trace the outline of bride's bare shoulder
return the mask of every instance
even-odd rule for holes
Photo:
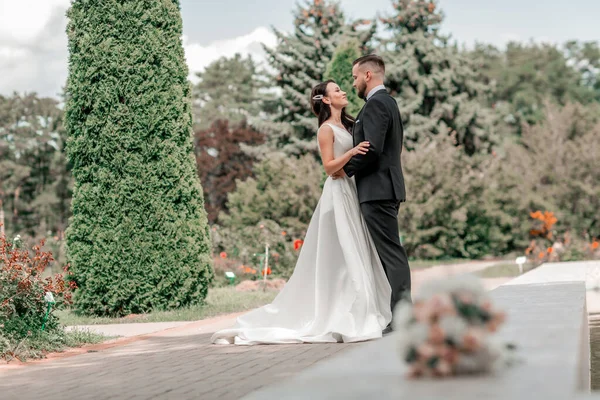
[[[334,136],[334,132],[332,127],[327,123],[323,123],[319,128],[317,134],[317,135],[320,140],[323,139],[329,139],[333,140]]]

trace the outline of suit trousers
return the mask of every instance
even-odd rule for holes
[[[398,214],[400,202],[395,200],[381,200],[361,203],[361,210],[373,240],[392,290],[391,306],[392,312],[396,304],[400,301],[412,301],[411,296],[411,276],[409,267],[407,254],[400,241],[398,227]]]

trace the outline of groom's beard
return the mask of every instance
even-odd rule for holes
[[[366,99],[366,85],[365,85],[357,88],[357,93],[358,97],[364,100]]]

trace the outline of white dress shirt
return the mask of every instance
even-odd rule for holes
[[[383,85],[379,85],[371,89],[367,95],[367,100],[376,92],[381,89],[385,89],[385,86],[382,84]]]

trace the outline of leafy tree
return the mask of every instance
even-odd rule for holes
[[[541,123],[525,127],[520,143],[514,144],[507,149],[505,162],[510,168],[518,179],[519,186],[512,190],[526,199],[527,212],[539,210],[547,210],[553,212],[557,217],[563,230],[571,230],[579,236],[600,237],[600,219],[597,211],[600,206],[600,175],[596,171],[597,158],[600,153],[600,143],[597,139],[600,134],[600,123],[598,119],[599,105],[584,106],[577,104],[567,104],[564,108],[549,102],[545,104],[544,116]]]
[[[481,79],[495,88],[494,93],[490,100],[492,104],[501,114],[513,131],[520,135],[524,124],[535,124],[541,122],[545,113],[545,104],[547,100],[562,106],[573,101],[588,104],[598,98],[599,88],[597,70],[599,63],[598,48],[591,43],[581,44],[574,42],[567,43],[564,50],[554,45],[546,44],[510,42],[503,52],[493,46],[479,44],[471,55],[478,67]]]
[[[15,94],[9,97],[0,96],[0,221],[10,234],[19,234],[33,236],[44,236],[47,231],[60,232],[65,229],[69,215],[70,189],[71,178],[64,152],[65,132],[63,126],[63,113],[56,100],[49,98],[40,98],[34,93],[21,95]]]
[[[431,140],[418,144],[415,151],[403,152],[403,167],[407,189],[407,202],[402,205],[399,215],[399,228],[403,242],[410,256],[421,258],[479,258],[491,254],[503,254],[515,247],[515,241],[524,231],[519,232],[520,215],[516,213],[512,215],[506,212],[519,200],[515,191],[500,193],[512,196],[509,203],[501,207],[494,203],[494,198],[485,196],[487,187],[496,183],[489,176],[489,168],[495,160],[493,156],[478,154],[469,157],[460,147],[453,146],[450,137],[437,137]],[[526,242],[520,241],[519,245],[526,246]]]
[[[210,223],[215,223],[220,212],[226,211],[227,195],[235,190],[237,181],[244,180],[252,175],[252,167],[255,160],[240,148],[241,143],[248,145],[258,145],[264,143],[264,136],[251,128],[244,121],[239,125],[233,126],[226,120],[216,120],[209,129],[196,131],[195,136],[195,149],[198,174],[205,190],[205,205]]]

